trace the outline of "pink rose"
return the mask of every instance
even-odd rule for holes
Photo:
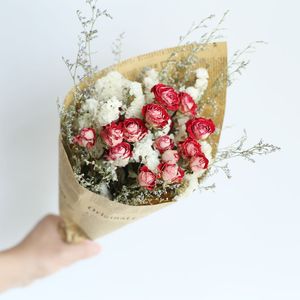
[[[172,87],[159,83],[152,87],[151,92],[155,93],[154,94],[155,100],[159,103],[164,107],[169,110],[175,111],[178,110],[180,100],[177,93]]]
[[[179,95],[180,100],[179,111],[180,111],[184,114],[195,116],[197,108],[197,106],[195,102],[191,96],[187,93],[183,92],[180,92]]]
[[[95,145],[96,141],[96,133],[94,129],[92,128],[83,128],[80,132],[80,134],[76,135],[73,139],[73,143],[77,143],[79,145],[88,148],[86,149],[90,149]]]
[[[167,150],[170,150],[174,148],[174,143],[172,139],[167,135],[163,135],[165,136],[158,137],[155,141],[154,143],[154,147],[161,153],[162,153]]]
[[[149,170],[147,166],[142,166],[139,170],[138,179],[139,185],[149,190],[153,190],[156,184],[156,175],[150,170]]]
[[[178,143],[178,146],[180,150],[180,154],[185,158],[189,158],[199,154],[202,153],[201,149],[201,145],[194,139],[190,137],[188,137],[182,142]]]
[[[170,119],[170,116],[169,116],[167,111],[161,106],[157,104],[153,103],[143,106],[142,111],[143,116],[144,116],[147,123],[155,128],[161,128],[165,127]]]
[[[169,164],[176,164],[179,160],[180,157],[177,151],[175,150],[166,150],[162,155],[162,161]]]
[[[184,176],[184,170],[182,169],[177,165],[175,164],[161,163],[158,165],[159,177],[160,177],[165,181],[169,183],[180,183],[182,180]]]
[[[107,159],[110,160],[126,159],[130,157],[131,157],[132,153],[131,149],[131,145],[126,142],[123,142],[119,144],[108,149]]]
[[[123,141],[123,127],[121,123],[119,124],[115,123],[117,122],[113,122],[110,124],[105,126],[100,133],[101,136],[103,140],[107,145],[111,147],[115,146]]]
[[[200,170],[207,169],[209,161],[202,152],[201,154],[200,154],[196,156],[192,157],[189,164],[192,171],[195,172],[199,171]]]
[[[195,118],[186,122],[186,129],[189,136],[197,140],[201,140],[205,139],[215,131],[215,126],[212,120],[211,119],[199,118]]]
[[[124,139],[128,142],[135,142],[139,141],[147,134],[148,130],[144,123],[141,119],[137,118],[129,118],[127,119],[126,119],[122,122],[123,126]]]

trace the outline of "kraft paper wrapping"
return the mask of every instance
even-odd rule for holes
[[[65,221],[65,239],[69,242],[75,242],[84,238],[96,239],[113,231],[148,215],[175,202],[173,202],[151,205],[135,206],[127,205],[113,201],[105,197],[90,191],[80,185],[75,178],[66,152],[60,137],[59,144],[59,196],[60,212]],[[217,129],[215,133],[210,137],[208,142],[212,145],[212,156],[214,157],[216,153],[221,131],[224,115],[226,95],[227,61],[227,52],[226,43],[215,43],[207,46],[202,50],[198,52],[199,60],[197,67],[204,67],[208,70],[209,76],[209,84],[206,92],[203,98],[208,101],[200,115],[206,117],[212,118],[212,109],[215,113],[213,119]],[[106,68],[95,75],[95,80],[103,76],[113,69],[118,71],[124,75],[128,80],[137,80],[142,70],[146,67],[151,67],[160,70],[172,52],[177,49],[181,50],[188,51],[190,46],[181,46],[183,47],[170,48],[135,57],[124,61],[112,67]],[[65,100],[65,106],[68,106],[73,100],[73,90],[71,90]],[[216,81],[220,87],[217,93],[215,91]],[[84,88],[86,84],[82,82],[79,87]],[[214,98],[214,105],[209,101]]]

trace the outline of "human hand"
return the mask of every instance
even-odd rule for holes
[[[63,241],[58,229],[59,225],[64,221],[58,216],[52,215],[48,215],[41,220],[20,244],[9,250],[0,253],[0,292],[8,288],[16,286],[25,285],[36,279],[49,275],[79,260],[91,257],[99,253],[101,247],[95,242],[88,240],[75,244],[68,244]]]

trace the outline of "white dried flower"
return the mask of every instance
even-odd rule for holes
[[[122,102],[115,96],[113,96],[99,105],[98,113],[97,114],[97,122],[100,126],[104,126],[111,123],[111,122],[116,120],[119,118],[120,110],[121,105],[122,107]]]
[[[169,121],[168,119],[168,123],[165,127],[155,130],[154,134],[153,132],[154,138],[157,138],[161,136],[166,135],[170,132],[171,126],[171,122],[172,124],[171,118]]]
[[[160,162],[159,157],[159,152],[152,147],[153,143],[153,137],[152,133],[148,133],[142,140],[134,144],[133,153],[132,159],[136,162],[141,162],[147,166],[150,170],[155,171],[157,167]]]
[[[77,120],[77,125],[79,130],[80,130],[87,127],[91,127],[91,125],[93,121],[93,119],[90,113],[84,113],[80,114]]]
[[[84,101],[86,102],[82,105],[82,111],[85,112],[89,113],[92,117],[95,117],[97,114],[98,106],[99,102],[95,99],[94,98],[90,98]]]
[[[145,71],[144,83],[146,88],[146,89],[151,90],[151,89],[155,84],[159,83],[159,75],[157,71],[154,69],[152,68]]]
[[[208,84],[208,80],[206,79],[197,79],[195,85],[196,89],[200,90],[199,91],[200,96],[204,93],[207,88]]]
[[[95,84],[95,89],[97,93],[97,97],[101,103],[102,102],[104,101],[108,98],[115,97],[119,99],[123,99],[123,91],[126,86],[127,86],[129,81],[125,78],[124,78],[122,74],[116,71],[111,71],[105,76],[97,80]]]
[[[196,103],[198,102],[199,98],[199,96],[200,94],[198,89],[192,86],[185,89],[186,94],[187,93],[191,96]]]
[[[202,68],[200,68],[195,71],[197,79],[196,78],[195,84],[196,85],[185,88],[185,92],[189,94],[194,100],[197,104],[200,101],[202,96],[207,88],[209,75],[206,69]]]
[[[209,77],[209,75],[207,69],[203,68],[199,68],[194,72],[196,73],[196,77],[199,79],[208,79]]]
[[[195,88],[198,90],[199,94],[198,98],[197,100],[199,101],[207,88],[208,84],[208,80],[209,76],[208,71],[204,68],[199,68],[195,71],[197,79],[195,83]]]
[[[112,196],[108,187],[107,184],[102,182],[99,186],[98,188],[99,192],[101,195],[110,199],[112,199]]]
[[[190,174],[185,174],[185,178],[184,179],[187,184],[187,186],[185,190],[179,195],[175,197],[175,200],[179,200],[185,198],[191,194],[193,192],[199,188],[199,184],[198,179],[205,171],[206,170],[200,170],[196,173]]]
[[[211,164],[212,157],[211,155],[212,153],[212,148],[210,144],[206,141],[200,141],[201,149],[204,154]]]
[[[94,121],[97,114],[98,105],[98,101],[93,98],[90,98],[86,100],[85,101],[81,108],[81,114],[79,114],[79,116],[77,120],[77,122],[79,130],[86,127],[91,127]]]
[[[142,107],[145,105],[145,97],[143,93],[142,86],[140,83],[136,82],[130,82],[129,85],[129,95],[134,97],[133,101],[127,106],[125,117],[128,118],[132,117],[135,118],[135,117],[140,118],[141,116]]]
[[[111,163],[113,166],[120,167],[125,167],[129,162],[129,158],[124,158],[126,159],[119,158],[121,159],[118,159],[111,161]]]
[[[145,95],[146,103],[150,103],[153,102],[153,95],[151,91],[152,87],[157,84],[159,83],[159,75],[157,71],[154,69],[152,68],[145,71],[145,76],[143,80],[143,81],[145,88]]]
[[[116,174],[117,167],[111,164],[107,164],[106,166],[106,170],[110,175],[111,176],[113,181],[118,181],[117,172]]]

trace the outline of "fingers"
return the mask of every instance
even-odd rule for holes
[[[89,240],[85,240],[76,244],[69,244],[64,242],[58,230],[59,226],[63,221],[61,217],[54,215],[48,215],[41,220],[23,241],[17,247],[19,253],[29,277],[33,280],[37,278],[43,277],[53,273],[80,260],[85,259],[97,255],[100,251],[100,246],[95,242]]]
[[[63,249],[65,260],[68,264],[69,264],[79,260],[85,259],[96,255],[101,251],[101,247],[95,242],[88,240],[87,240],[80,243],[74,244],[65,244],[64,251]]]

